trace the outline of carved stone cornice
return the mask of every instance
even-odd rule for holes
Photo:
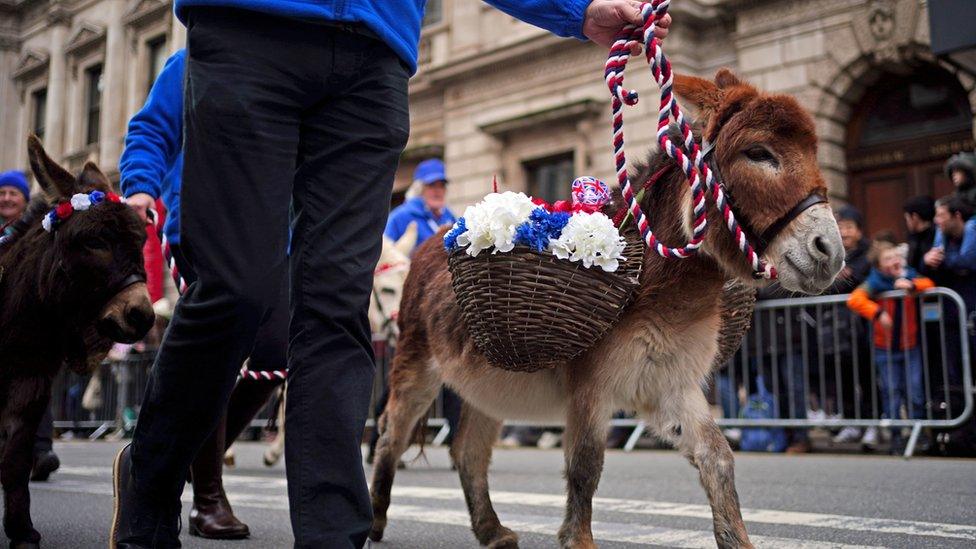
[[[83,22],[67,42],[64,52],[68,55],[82,55],[93,49],[102,43],[105,38],[105,31],[104,27],[87,22]]]
[[[49,62],[49,53],[37,50],[27,50],[20,58],[12,75],[14,79],[22,81],[29,80],[46,72]]]
[[[141,0],[132,7],[123,17],[123,21],[126,25],[137,28],[144,27],[165,17],[171,11],[171,3],[164,0]]]

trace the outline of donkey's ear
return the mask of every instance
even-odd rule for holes
[[[725,89],[743,84],[743,81],[738,78],[730,69],[723,67],[717,71],[714,81],[720,89]]]
[[[416,222],[411,222],[407,227],[403,234],[395,243],[395,248],[405,256],[409,256],[416,245],[418,238],[418,227]]]
[[[87,160],[79,177],[79,183],[83,190],[89,190],[87,189],[98,190],[104,192],[111,192],[111,186],[108,179],[93,162]]]
[[[33,173],[39,184],[47,195],[53,199],[68,199],[74,194],[76,189],[75,178],[49,157],[43,147],[40,141],[35,135],[31,134],[28,138],[28,152],[30,165]]]
[[[721,104],[723,93],[714,82],[704,79],[696,77],[676,74],[674,78],[674,90],[677,95],[687,99],[697,106],[706,116],[717,108]]]

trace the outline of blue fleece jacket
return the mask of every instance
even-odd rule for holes
[[[411,67],[412,73],[416,71],[418,46],[423,13],[426,0],[175,0],[175,11],[178,18],[185,23],[189,9],[195,6],[221,6],[238,8],[292,18],[362,23],[374,32]],[[512,16],[561,36],[583,39],[582,30],[584,11],[592,0],[484,0],[489,4]]]
[[[456,223],[456,216],[447,208],[443,209],[440,216],[435,216],[431,210],[427,208],[421,197],[415,197],[408,200],[396,208],[390,213],[384,234],[389,238],[395,241],[402,236],[411,222],[416,222],[418,231],[417,246],[434,235],[441,225]]]
[[[170,57],[154,83],[143,107],[130,121],[125,141],[125,148],[119,163],[121,189],[125,197],[144,192],[155,198],[161,198],[168,211],[164,231],[168,240],[175,244],[179,242],[179,213],[181,178],[183,161],[182,148],[183,122],[183,80],[186,62],[186,49],[181,49]]]

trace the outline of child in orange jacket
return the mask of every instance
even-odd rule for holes
[[[889,240],[875,240],[869,253],[872,269],[866,281],[852,292],[848,300],[848,305],[851,310],[869,320],[873,320],[874,334],[874,360],[880,387],[883,412],[888,419],[899,419],[902,404],[906,404],[909,418],[920,419],[925,417],[925,402],[921,356],[918,346],[918,325],[917,300],[910,296],[903,298],[876,298],[878,294],[893,290],[904,290],[910,293],[921,291],[934,287],[933,280],[919,275],[912,269],[907,267],[903,249]],[[892,435],[892,449],[897,449],[901,442],[900,429],[894,429]]]

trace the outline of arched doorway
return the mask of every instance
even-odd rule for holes
[[[972,127],[973,115],[964,89],[953,75],[934,65],[915,69],[910,75],[889,73],[882,75],[865,93],[854,109],[848,129],[846,146],[849,177],[849,200],[865,214],[867,236],[888,229],[900,237],[905,237],[902,209],[905,200],[916,195],[927,194],[937,198],[952,191],[952,186],[942,169],[946,159],[957,151],[974,149]]]

